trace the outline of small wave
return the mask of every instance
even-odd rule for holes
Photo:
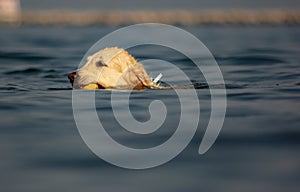
[[[33,68],[31,67],[26,69],[20,70],[16,70],[5,72],[6,75],[19,74],[35,74],[43,72],[42,70],[38,68]]]
[[[241,89],[246,87],[248,85],[246,84],[247,85],[243,84],[245,85],[238,84],[230,84],[228,83],[225,85],[226,89]]]
[[[282,131],[281,132],[275,133],[269,133],[250,135],[240,135],[237,137],[229,135],[225,136],[225,135],[219,138],[219,142],[223,144],[243,144],[247,145],[252,144],[260,144],[258,145],[265,144],[270,144],[274,145],[274,144],[278,145],[287,144],[299,144],[300,139],[300,135],[297,131],[292,132],[288,132]]]
[[[245,92],[241,92],[243,93],[227,93],[227,97],[231,99],[246,100],[244,101],[256,100],[262,97],[257,93]]]
[[[3,92],[10,91],[8,92],[14,91],[12,92],[23,91],[29,91],[27,89],[17,86],[1,86],[0,89],[1,92],[5,91]]]
[[[72,90],[72,88],[47,88],[47,90],[52,91],[57,91],[68,90]]]
[[[0,58],[8,60],[12,60],[29,61],[37,61],[53,59],[54,58],[49,56],[43,55],[38,55],[37,53],[19,52],[12,52],[0,51]]]
[[[50,79],[58,78],[57,77],[57,75],[44,75],[43,78]]]
[[[281,63],[285,63],[287,62],[283,60],[272,56],[253,55],[248,55],[246,56],[240,56],[222,57],[224,58],[220,57],[217,58],[218,60],[229,61],[233,63],[233,64],[246,65],[256,66],[257,65],[267,64],[269,65]]]
[[[203,83],[195,82],[192,81],[192,84],[182,85],[177,85],[171,86],[163,82],[160,83],[160,85],[167,87],[165,88],[180,89],[204,89],[209,88],[209,85],[207,83]]]

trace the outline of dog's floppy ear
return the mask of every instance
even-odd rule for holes
[[[71,72],[73,73],[68,74],[68,78],[72,86],[73,86],[74,80],[76,76],[76,72]]]

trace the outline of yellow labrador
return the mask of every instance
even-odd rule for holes
[[[79,69],[75,72],[70,73],[68,76],[73,88],[78,89],[132,89],[155,88],[164,88],[157,83],[161,75],[154,80],[150,77],[148,75],[142,64],[138,63],[127,51],[121,48],[113,47],[103,49],[88,57],[86,63]]]

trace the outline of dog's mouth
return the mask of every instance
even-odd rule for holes
[[[126,86],[108,87],[104,87],[100,84],[97,83],[93,84],[89,84],[84,86],[83,89],[89,90],[94,89],[110,89],[129,90],[142,90],[160,88],[169,88],[171,87],[161,86],[160,85],[160,81],[159,81],[162,76],[162,74],[158,74],[160,75],[154,79],[151,83],[143,83],[143,81],[142,81],[135,86],[133,87]],[[76,71],[68,74],[68,78],[72,86],[73,87],[77,72]],[[138,77],[137,77],[138,79],[140,78]]]

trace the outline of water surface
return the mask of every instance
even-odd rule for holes
[[[210,96],[208,87],[197,90],[201,107],[201,116],[198,131],[190,144],[180,155],[170,162],[160,167],[139,171],[122,169],[111,165],[100,159],[87,148],[77,131],[72,112],[72,90],[66,77],[68,73],[76,69],[83,55],[93,43],[106,34],[118,28],[105,26],[97,27],[31,26],[0,28],[0,94],[0,112],[1,118],[0,141],[1,160],[0,165],[1,191],[166,191],[299,191],[300,157],[299,151],[300,137],[299,125],[300,73],[299,63],[300,59],[300,26],[235,26],[205,25],[183,27],[204,42],[214,55],[222,71],[227,88],[228,106],[224,126],[214,146],[206,154],[199,156],[197,151],[210,115]],[[161,98],[170,107],[167,120],[161,130],[147,136],[136,136],[119,128],[112,115],[110,105],[110,91],[98,90],[96,94],[96,105],[99,116],[112,136],[122,144],[138,148],[145,148],[161,144],[171,136],[178,121],[179,111],[178,99],[173,90],[148,90],[141,92],[134,92],[131,97],[130,106],[134,117],[141,121],[149,120],[148,105],[152,100]],[[201,74],[195,74],[195,66],[183,56],[166,50],[160,51],[151,46],[132,50],[132,54],[139,59],[155,58],[166,59],[180,66],[196,81],[205,83]]]

